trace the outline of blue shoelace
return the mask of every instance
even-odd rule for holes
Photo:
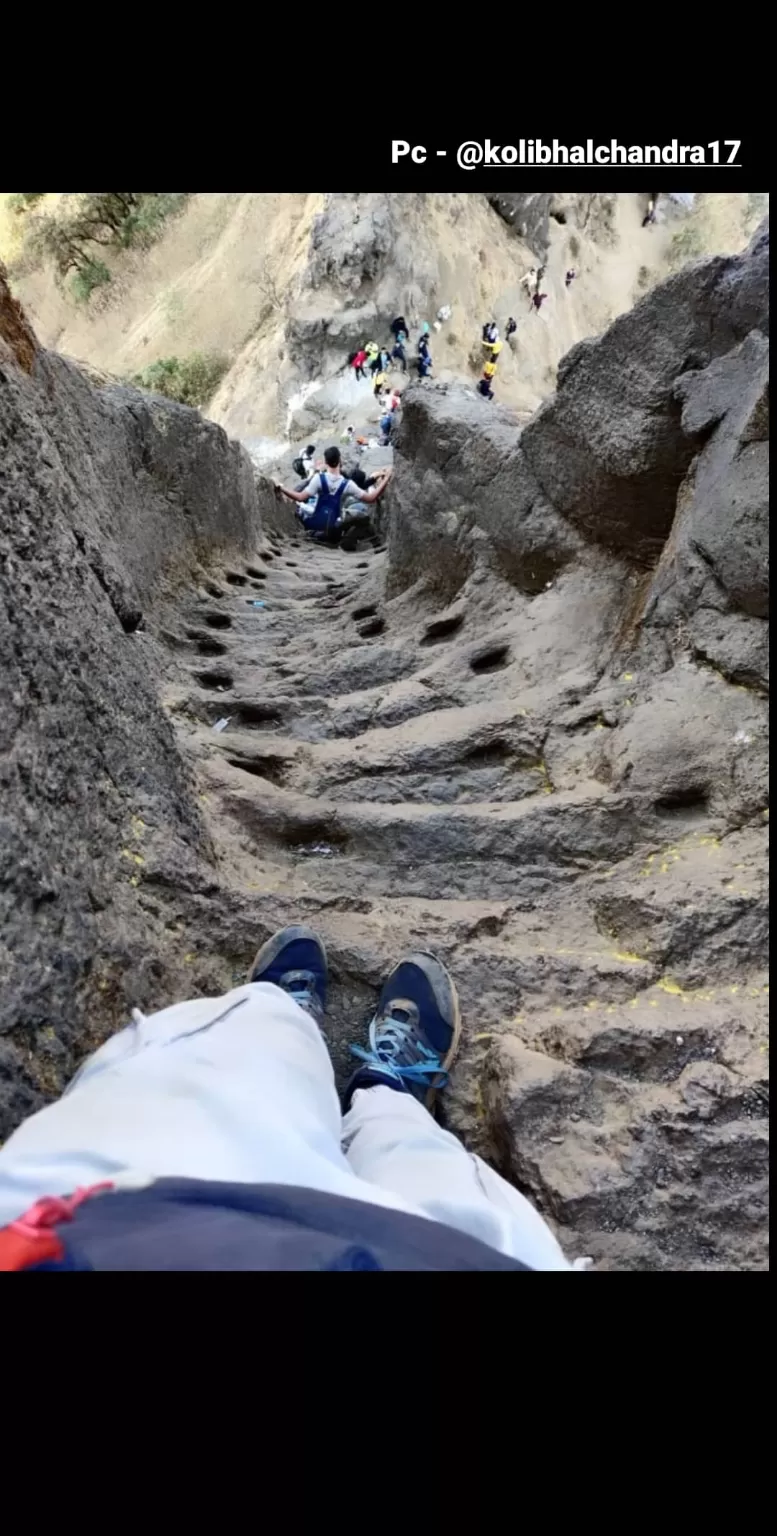
[[[439,1054],[428,1048],[417,1038],[413,1038],[414,1028],[412,1022],[388,1017],[380,1018],[376,1016],[372,1021],[369,1031],[369,1050],[355,1044],[350,1047],[351,1053],[374,1070],[384,1072],[408,1082],[416,1082],[430,1086],[435,1078],[442,1077],[435,1085],[442,1088],[447,1082],[448,1074],[442,1069]],[[419,1059],[414,1063],[401,1063],[396,1058],[411,1044]]]

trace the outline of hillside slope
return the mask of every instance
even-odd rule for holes
[[[127,377],[159,358],[201,351],[227,353],[231,366],[207,414],[257,450],[306,430],[306,418],[293,411],[307,385],[326,385],[343,366],[348,350],[374,331],[380,341],[393,312],[404,310],[412,324],[432,319],[441,305],[452,305],[452,318],[435,342],[435,372],[439,379],[470,378],[482,320],[493,313],[501,323],[513,312],[520,323],[514,347],[501,361],[498,398],[519,412],[529,413],[553,390],[558,359],[579,339],[598,334],[675,263],[695,255],[742,250],[753,223],[753,211],[745,197],[703,196],[683,226],[670,222],[642,230],[643,199],[635,195],[553,198],[548,227],[547,302],[539,316],[529,311],[519,278],[538,258],[480,194],[195,194],[151,250],[126,254],[114,262],[114,282],[79,309],[46,271],[21,271],[13,282],[44,344],[115,376]],[[335,426],[354,408],[358,395],[344,376],[323,401],[319,420]],[[571,265],[579,275],[568,291],[563,276]]]

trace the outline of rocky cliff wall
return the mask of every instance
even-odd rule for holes
[[[163,853],[168,880],[201,886],[212,878],[197,799],[160,703],[161,665],[156,636],[178,588],[206,580],[201,561],[243,555],[256,546],[260,514],[251,466],[240,448],[197,413],[127,389],[97,389],[76,367],[40,349],[0,275],[0,841],[2,845],[2,898],[0,902],[0,1139],[19,1116],[64,1083],[79,1056],[137,1007],[186,986],[181,958],[165,925],[164,898],[142,905],[138,892],[140,872]]]

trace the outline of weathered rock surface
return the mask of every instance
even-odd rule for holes
[[[6,1086],[6,1126],[60,1085],[80,1054],[122,1022],[127,1009],[230,986],[267,933],[287,921],[313,921],[326,938],[334,981],[327,1031],[339,1073],[374,1006],[377,986],[402,949],[424,944],[451,965],[462,997],[465,1039],[444,1110],[452,1127],[530,1195],[556,1226],[568,1251],[613,1268],[765,1268],[768,956],[763,473],[767,446],[765,242],[761,238],[744,258],[691,268],[562,367],[558,397],[525,428],[459,387],[409,388],[387,515],[389,550],[315,551],[301,541],[286,505],[245,484],[240,457],[190,413],[92,388],[57,359],[37,358],[31,379],[0,355],[10,620],[1,638],[11,682],[3,710],[11,937],[0,1079]],[[355,294],[381,229],[371,229],[352,270]],[[187,480],[186,464],[200,453],[200,476]]]
[[[550,212],[553,201],[552,194],[538,194],[490,195],[488,200],[500,216],[530,247],[540,257],[546,253],[548,246],[548,229]]]
[[[700,371],[680,375],[674,392],[682,407],[682,429],[699,450],[679,493],[675,521],[645,602],[645,630],[665,635],[673,628],[682,630],[693,653],[736,683],[768,687],[768,596],[769,588],[768,451],[769,415],[768,344],[762,332],[753,330],[741,345]]]
[[[8,292],[0,281],[0,657],[0,839],[2,843],[0,1137],[45,1094],[60,1089],[89,1045],[121,1023],[130,1007],[151,1005],[159,988],[186,985],[181,958],[165,925],[164,903],[144,903],[138,889],[152,849],[173,878],[199,885],[208,878],[207,841],[194,788],[159,700],[161,653],[153,638],[164,593],[206,580],[200,561],[253,548],[259,523],[253,476],[241,450],[192,412],[126,389],[95,390],[78,370],[49,353],[30,354],[28,333],[8,316]]]

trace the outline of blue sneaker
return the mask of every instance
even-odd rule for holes
[[[347,1103],[356,1088],[374,1085],[380,1082],[410,1093],[428,1108],[432,1106],[437,1091],[446,1085],[450,1066],[457,1052],[461,1030],[460,1008],[454,983],[445,967],[434,956],[415,952],[399,962],[384,985],[376,1014],[369,1028],[369,1049],[352,1045],[351,1050],[364,1064],[349,1085]]]
[[[249,983],[270,982],[284,990],[320,1024],[325,1014],[327,997],[327,958],[324,944],[313,930],[301,925],[288,927],[276,933],[258,951],[248,976]]]

